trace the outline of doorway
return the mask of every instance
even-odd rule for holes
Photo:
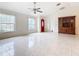
[[[41,19],[41,32],[45,32],[45,23],[44,19]]]

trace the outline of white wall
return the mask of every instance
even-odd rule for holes
[[[18,12],[9,11],[4,9],[0,9],[0,13],[7,13],[5,14],[15,15],[16,17],[16,31],[14,32],[1,33],[0,34],[0,39],[10,37],[22,35],[28,34],[28,30],[27,27],[28,29],[27,22],[28,16],[24,14],[16,13]]]
[[[36,20],[36,27],[34,32],[40,32],[41,26],[40,27],[41,21],[41,17],[44,17],[45,21],[45,31],[49,31],[47,32],[54,30],[52,31],[58,33],[58,17],[69,16],[76,16],[76,34],[79,34],[79,10],[78,6],[71,6],[73,7],[68,7],[63,10],[56,10],[56,12],[51,12],[51,14],[46,16],[42,15],[44,16],[38,16]],[[15,12],[2,9],[0,9],[0,13],[4,13],[14,15],[16,16],[16,31],[14,32],[3,33],[1,34],[0,32],[0,39],[3,38],[5,38],[15,36],[23,35],[28,34],[28,22],[27,24],[28,20],[27,21],[28,17],[27,15]],[[38,17],[39,17],[39,18],[38,19]],[[38,24],[38,25],[37,26],[37,24]]]
[[[58,19],[57,15],[53,14],[55,15],[50,16],[50,22],[49,23],[50,27],[50,31],[56,32],[57,34],[58,30],[58,21],[57,17]]]

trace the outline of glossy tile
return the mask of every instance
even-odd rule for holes
[[[60,34],[49,32],[45,33],[34,33],[29,35],[17,37],[9,38],[8,39],[0,40],[0,56],[68,56],[79,55],[79,36],[77,35],[72,35],[64,34]]]

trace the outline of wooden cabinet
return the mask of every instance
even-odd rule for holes
[[[59,17],[58,20],[58,32],[61,33],[74,34],[75,34],[75,16],[69,16],[65,17]]]

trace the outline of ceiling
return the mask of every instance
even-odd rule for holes
[[[0,8],[6,9],[9,10],[14,11],[25,14],[30,15],[34,14],[33,13],[32,11],[27,8],[33,8],[33,2],[0,2]],[[42,12],[43,11],[42,15],[49,15],[54,13],[60,9],[58,8],[64,7],[68,8],[70,6],[79,6],[79,3],[78,2],[72,3],[73,2],[70,3],[66,2],[68,3],[62,2],[60,6],[56,6],[57,3],[60,3],[58,2],[37,2],[37,5],[36,6],[41,8]]]

